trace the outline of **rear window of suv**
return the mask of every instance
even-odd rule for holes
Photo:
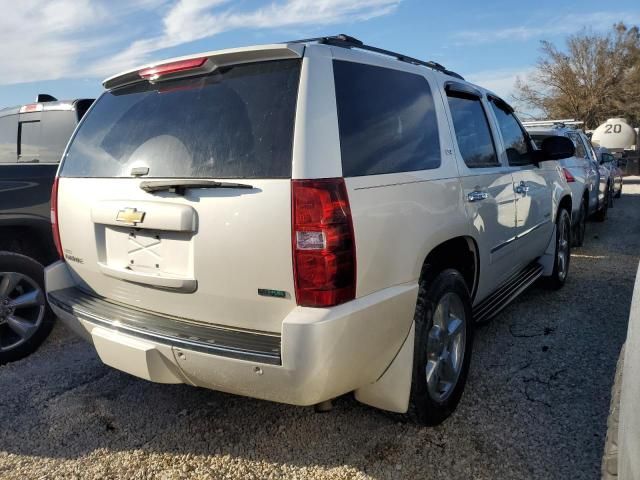
[[[291,177],[292,149],[296,102],[300,72],[301,60],[279,60],[222,67],[209,75],[150,84],[145,82],[105,92],[96,103],[79,128],[69,148],[60,175],[70,177],[130,177],[132,168],[145,167],[149,169],[148,177],[181,178],[285,178]]]
[[[335,60],[334,73],[339,126],[343,176],[348,177],[432,169],[440,167],[441,159],[437,122],[432,93],[427,80],[422,76],[401,71],[358,63]]]

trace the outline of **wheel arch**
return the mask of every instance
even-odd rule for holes
[[[39,225],[25,225],[0,225],[0,251],[4,251],[22,254],[34,259],[45,266],[55,260],[55,248],[53,244],[50,223],[44,229]]]
[[[572,210],[572,200],[571,196],[567,194],[563,196],[558,204],[558,212],[556,212],[556,219],[558,214],[558,213],[561,208],[566,208],[571,216]],[[582,199],[585,199],[585,195],[587,198],[587,202],[588,200],[588,193],[585,189],[585,193],[583,195]]]
[[[356,389],[354,393],[357,400],[362,403],[386,410],[405,414],[408,410],[414,364],[415,324],[413,320],[407,337],[396,356],[384,373],[375,383]],[[422,262],[421,281],[426,274],[430,279],[434,279],[442,271],[449,268],[453,268],[460,271],[464,278],[470,293],[472,302],[476,292],[479,278],[480,258],[477,242],[469,235],[459,235],[451,238],[440,243],[431,249]]]
[[[448,268],[453,268],[461,272],[464,278],[472,300],[475,296],[477,290],[480,268],[480,257],[477,242],[470,236],[458,236],[447,240],[439,244],[432,249],[425,258],[422,265],[422,275],[427,274],[434,277],[442,271]]]

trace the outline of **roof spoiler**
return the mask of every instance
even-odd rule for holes
[[[103,85],[107,90],[143,81],[149,81],[153,83],[178,78],[212,72],[223,66],[261,61],[300,58],[304,52],[304,45],[290,44],[275,44],[250,47],[229,49],[209,52],[180,57],[146,65],[120,73],[104,80]],[[161,76],[148,76],[147,72],[160,69],[168,64],[186,64],[195,59],[206,59],[205,63],[188,69],[184,68],[174,69],[169,73]]]

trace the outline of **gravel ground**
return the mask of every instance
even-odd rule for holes
[[[149,383],[103,366],[91,348],[59,325],[41,350],[27,359],[0,368],[0,478],[256,478],[415,478],[506,479],[598,478],[611,389],[618,352],[625,337],[633,280],[640,256],[640,177],[627,180],[624,197],[616,202],[605,224],[588,223],[586,246],[574,252],[569,279],[563,290],[551,293],[534,286],[485,328],[479,329],[467,389],[457,413],[441,427],[425,429],[406,424],[346,397],[338,399],[331,414],[316,414],[313,410],[259,401],[181,385],[169,386]]]

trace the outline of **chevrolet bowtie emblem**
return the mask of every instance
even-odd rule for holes
[[[116,218],[116,221],[134,225],[142,223],[145,215],[145,211],[139,211],[135,208],[126,208],[118,211]]]

